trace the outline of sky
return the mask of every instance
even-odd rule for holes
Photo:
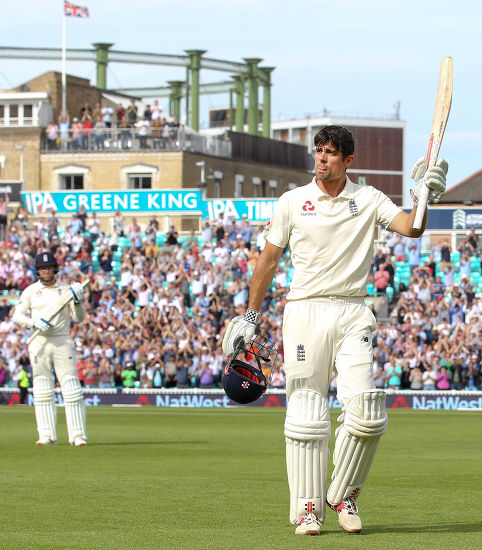
[[[440,61],[450,55],[454,62],[454,80],[452,108],[440,154],[449,161],[448,188],[482,169],[482,77],[481,62],[482,2],[478,0],[342,0],[202,0],[135,0],[80,0],[75,4],[89,7],[90,19],[67,18],[67,48],[91,49],[94,42],[111,42],[116,50],[183,55],[187,49],[207,49],[206,57],[240,62],[246,57],[262,57],[261,66],[275,67],[272,76],[272,120],[321,116],[324,108],[339,116],[390,117],[395,111],[395,104],[400,101],[400,118],[406,122],[406,148],[404,164],[407,175],[416,160],[425,154],[432,120]],[[4,12],[0,47],[60,47],[62,43],[62,0],[18,0]],[[110,63],[107,76],[107,87],[165,86],[168,80],[184,80],[185,68]],[[14,87],[48,70],[62,70],[60,61],[11,60],[1,58],[0,63],[0,90]],[[201,96],[201,125],[207,126],[209,108],[228,105],[228,95]],[[95,84],[96,70],[94,63],[68,61],[67,73],[88,78]],[[228,73],[201,71],[201,83],[217,82],[229,79]]]

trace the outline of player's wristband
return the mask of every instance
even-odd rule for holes
[[[261,314],[260,312],[252,309],[251,308],[247,308],[244,318],[247,321],[254,324],[257,324],[258,319]]]

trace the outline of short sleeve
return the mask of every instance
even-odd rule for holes
[[[388,227],[392,221],[402,210],[402,209],[393,203],[393,201],[382,192],[374,188],[374,198],[376,203],[377,219],[377,223],[382,224],[386,227]]]
[[[272,244],[280,248],[284,248],[288,244],[290,233],[290,216],[289,201],[286,195],[282,195],[276,204],[272,215],[265,227],[263,233],[263,237]]]

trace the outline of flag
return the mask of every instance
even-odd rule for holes
[[[64,12],[65,16],[77,17],[84,18],[89,18],[89,12],[87,7],[77,6],[67,1],[64,1]]]

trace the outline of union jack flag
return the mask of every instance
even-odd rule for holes
[[[84,18],[89,18],[89,12],[87,7],[77,6],[67,1],[64,1],[64,12],[65,16],[77,17]]]

